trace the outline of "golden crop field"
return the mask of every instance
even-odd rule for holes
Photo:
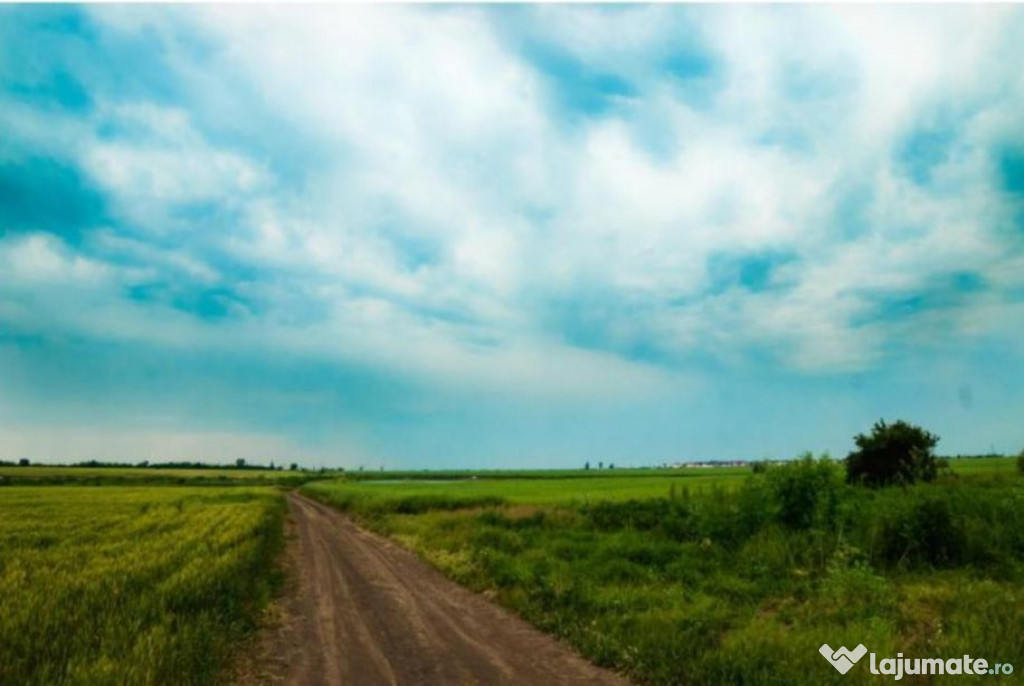
[[[215,680],[231,644],[248,629],[271,593],[274,554],[280,547],[284,507],[281,495],[272,488],[120,487],[11,487],[0,492],[0,684],[108,684],[203,683]]]

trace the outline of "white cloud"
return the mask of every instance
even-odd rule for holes
[[[182,87],[195,101],[171,108],[136,102],[106,102],[99,116],[143,133],[111,141],[97,135],[81,146],[86,167],[137,229],[186,235],[193,228],[174,214],[178,206],[207,201],[229,209],[223,224],[179,250],[121,244],[109,234],[96,234],[94,249],[133,254],[140,264],[186,274],[201,284],[249,288],[261,315],[213,324],[120,301],[116,278],[87,330],[198,345],[265,346],[349,359],[448,380],[527,390],[655,387],[658,373],[646,364],[566,344],[567,332],[543,312],[591,291],[613,304],[606,343],[641,339],[680,358],[698,349],[731,360],[760,345],[799,370],[854,370],[878,363],[892,338],[912,335],[912,329],[872,321],[875,294],[914,295],[942,274],[975,270],[1000,287],[1014,279],[998,230],[1006,224],[1005,202],[994,189],[989,150],[1014,132],[1024,90],[1011,43],[1020,13],[990,8],[700,8],[681,23],[670,9],[541,8],[520,29],[557,43],[582,62],[632,78],[638,94],[603,115],[567,118],[550,96],[551,82],[489,10],[469,8],[229,6],[165,13],[92,10],[107,31],[136,33],[155,25]],[[205,134],[202,123],[222,109],[221,128],[245,111],[245,98],[253,98],[253,118],[272,113],[277,135],[316,142],[318,156],[301,185],[281,175],[260,139],[249,153]],[[789,288],[752,294],[736,284],[712,295],[711,257],[769,252],[793,256],[777,275]],[[720,87],[707,108],[687,102],[661,73],[663,58],[682,40],[707,49]],[[950,155],[935,164],[929,187],[908,179],[898,160],[905,137],[921,126],[952,127]],[[266,272],[264,282],[240,285],[214,255]],[[38,269],[75,269],[69,248],[61,263],[37,246]],[[198,38],[207,48],[193,56],[185,37]],[[861,197],[845,217],[845,197],[857,191]],[[976,315],[964,328],[985,329]]]
[[[107,280],[110,271],[101,263],[66,250],[59,239],[47,234],[32,234],[25,236],[14,235],[0,239],[0,272],[7,276],[6,282],[19,281],[25,287],[49,286],[53,285],[72,288],[91,288]]]
[[[163,232],[168,230],[172,209],[199,203],[214,203],[221,207],[230,208],[266,189],[271,181],[267,172],[254,162],[232,151],[211,145],[191,124],[187,113],[177,109],[146,104],[115,105],[96,115],[98,125],[131,131],[126,135],[109,139],[96,136],[82,147],[82,166],[135,230]],[[181,223],[173,223],[173,229],[182,231]]]

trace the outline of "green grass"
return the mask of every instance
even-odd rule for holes
[[[109,487],[11,487],[0,490],[0,664],[0,684],[117,684],[214,683],[237,640],[253,627],[259,611],[268,601],[274,581],[273,559],[282,544],[283,498],[271,488]]]
[[[264,484],[299,485],[311,479],[311,473],[256,469],[199,469],[147,467],[89,467],[30,465],[26,466],[0,466],[0,485],[59,485],[63,484],[80,485],[185,484],[195,485],[206,484]]]
[[[966,475],[1014,476],[1017,469],[1013,458],[993,456],[983,456],[985,457],[961,458],[948,458],[950,469],[957,474]]]
[[[429,470],[407,471],[356,471],[348,472],[343,476],[347,480],[374,481],[385,480],[392,481],[425,480],[429,481],[478,479],[493,480],[538,480],[592,478],[600,479],[604,478],[669,477],[683,477],[699,475],[713,472],[718,475],[749,473],[750,468],[745,466],[697,467],[670,468],[666,467],[622,468],[599,468],[595,465],[593,469],[504,470]]]
[[[881,656],[953,657],[967,653],[996,662],[1021,662],[1024,650],[1024,484],[1011,459],[954,461],[953,473],[936,483],[873,491],[846,485],[836,465],[803,462],[752,476],[712,470],[690,477],[607,477],[549,480],[485,480],[431,483],[322,482],[306,487],[308,493],[353,513],[367,525],[395,538],[458,582],[489,595],[543,629],[563,637],[592,660],[650,684],[703,683],[867,683],[875,679],[862,665],[842,677],[818,655],[820,644],[865,645]]]
[[[560,477],[554,478],[499,479],[419,480],[336,480],[316,482],[306,488],[330,497],[337,502],[364,502],[369,506],[390,508],[401,502],[409,506],[419,501],[435,508],[444,501],[456,506],[503,503],[541,505],[583,503],[598,501],[617,501],[667,496],[674,490],[688,489],[694,492],[711,488],[731,488],[741,483],[750,471],[737,469],[707,469],[703,470],[683,470],[673,475],[643,476],[599,476],[583,478]]]
[[[276,476],[282,473],[276,470],[246,469],[184,469],[151,467],[91,467],[31,465],[27,466],[0,466],[0,475],[9,476],[41,477],[54,476],[111,476],[145,478],[152,475],[167,475],[185,478],[195,478],[199,477],[216,478],[223,477],[231,479],[269,477]]]

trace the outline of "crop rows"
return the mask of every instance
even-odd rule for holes
[[[273,489],[141,487],[86,488],[9,487],[0,491],[0,678],[2,684],[104,684],[203,683],[215,680],[231,645],[250,628],[259,609],[268,599],[272,583],[272,558],[281,543],[282,498]]]

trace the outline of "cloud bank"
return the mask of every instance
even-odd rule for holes
[[[1010,417],[1023,398],[991,378],[992,369],[1020,369],[1024,313],[1024,90],[1019,42],[1024,16],[1017,8],[503,7],[94,7],[3,7],[0,22],[0,354],[8,382],[0,392],[0,422],[21,437],[46,430],[164,434],[169,458],[197,435],[271,435],[281,454],[307,453],[336,463],[379,460],[391,464],[568,462],[602,449],[621,461],[794,452],[805,447],[840,449],[861,424],[889,411],[948,425],[956,450],[1024,442]],[[0,439],[7,451],[53,455],[59,443]],[[777,427],[779,410],[821,415],[818,427]],[[248,443],[218,438],[209,444],[218,457]],[[968,411],[958,399],[966,386],[981,400]],[[87,390],[114,398],[90,410]]]

